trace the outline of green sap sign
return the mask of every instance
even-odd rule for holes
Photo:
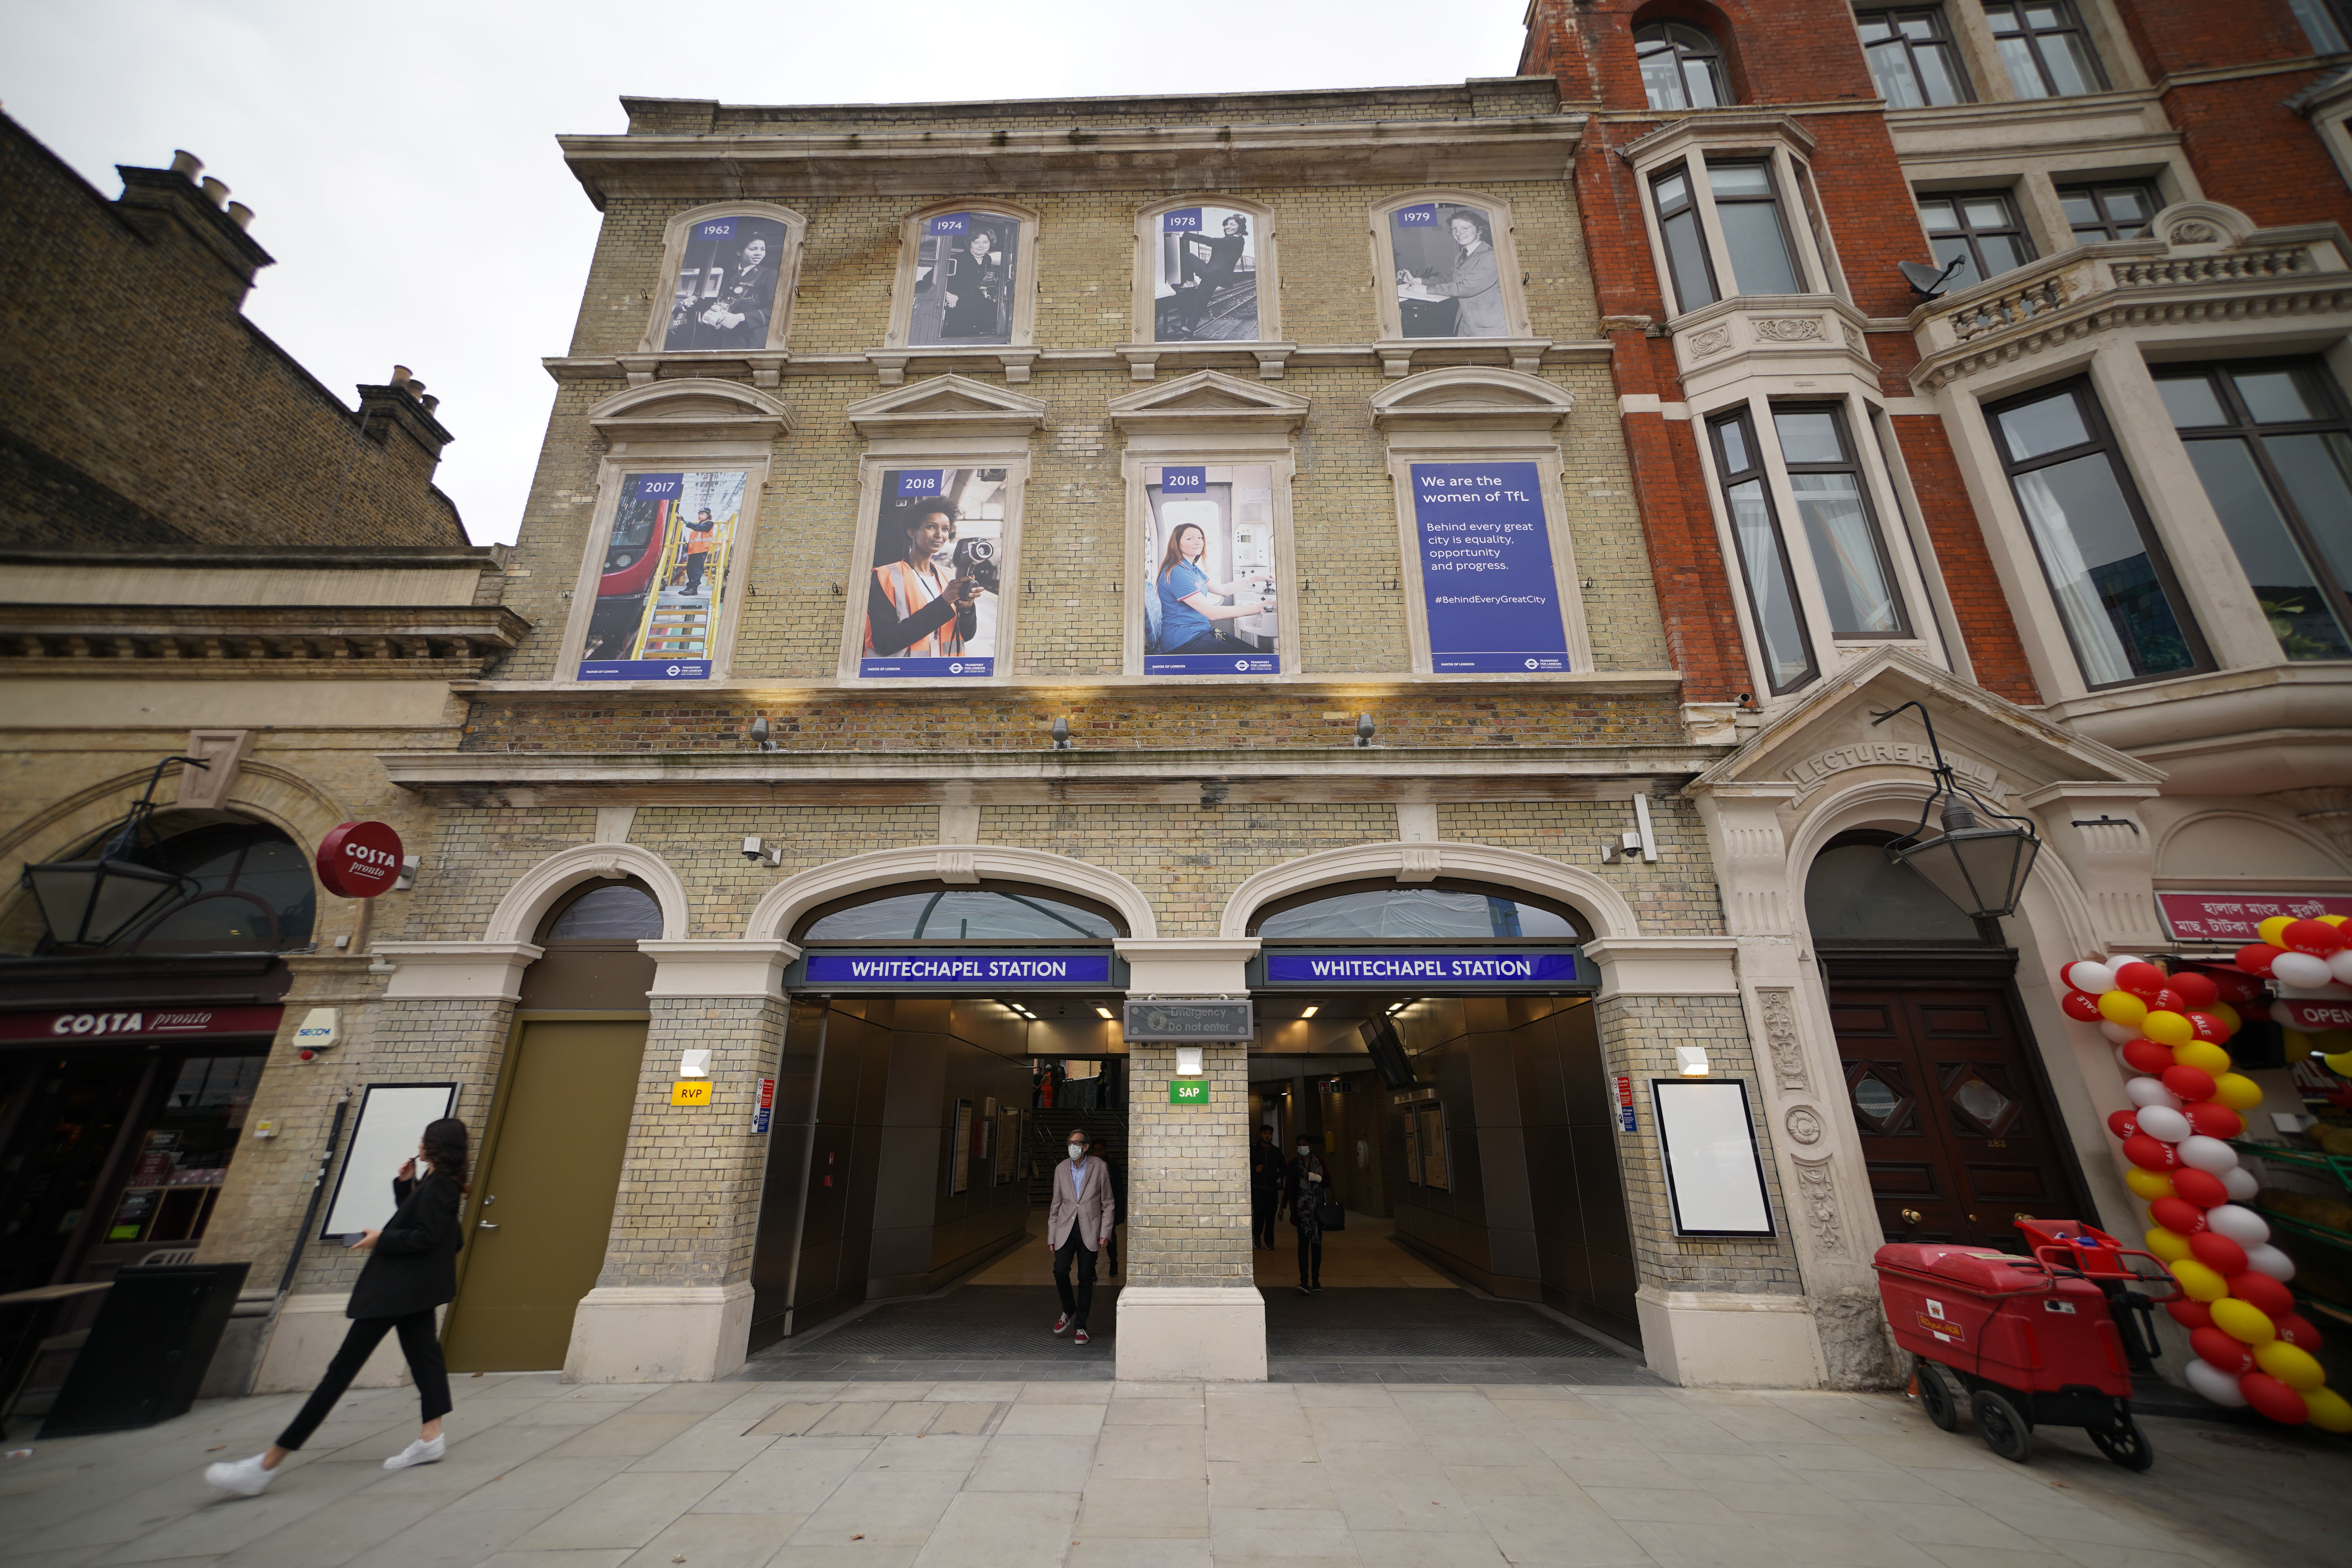
[[[1208,1101],[1208,1083],[1204,1080],[1192,1080],[1177,1079],[1169,1083],[1169,1102],[1172,1105],[1205,1105]]]

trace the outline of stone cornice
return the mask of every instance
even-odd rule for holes
[[[1158,748],[1115,751],[824,751],[761,752],[397,752],[378,756],[397,786],[435,799],[482,805],[572,804],[837,804],[845,786],[908,802],[1066,798],[1107,790],[1124,798],[1286,798],[1302,786],[1318,798],[1571,798],[1622,792],[1631,779],[1648,779],[1662,788],[1687,780],[1718,758],[1720,749],[1674,743],[1578,746]]]
[[[67,674],[111,676],[324,675],[372,678],[416,676],[468,677],[520,644],[530,623],[513,611],[499,605],[306,606],[302,605],[0,605],[0,668],[18,676]]]
[[[1370,185],[1566,179],[1584,125],[1581,115],[1545,115],[1247,125],[1205,122],[954,131],[781,131],[772,133],[570,136],[558,138],[567,163],[599,209],[613,197],[701,199],[1046,192],[1102,189],[1107,178],[1123,190],[1180,192],[1268,184]]]

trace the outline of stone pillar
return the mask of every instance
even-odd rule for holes
[[[542,951],[528,943],[379,943],[369,957],[311,957],[289,960],[297,976],[278,1042],[247,1125],[271,1119],[279,1131],[257,1165],[245,1222],[210,1228],[202,1257],[248,1256],[257,1265],[247,1289],[273,1291],[309,1197],[339,1096],[350,1096],[341,1151],[324,1176],[329,1199],[347,1156],[362,1091],[370,1081],[452,1081],[459,1085],[455,1114],[467,1122],[478,1147],[509,1037],[521,973]],[[295,1392],[314,1386],[349,1326],[342,1313],[364,1258],[316,1241],[316,1226],[327,1217],[322,1200],[291,1289],[262,1350],[255,1393]],[[292,1036],[310,1006],[329,1005],[328,988],[358,1001],[341,1017],[344,1039],[315,1063],[303,1064],[293,1055]],[[407,1380],[396,1346],[389,1339],[362,1370],[357,1386],[392,1386]],[[270,1225],[282,1225],[275,1249],[255,1243]],[[232,1182],[255,1145],[250,1134],[232,1168]]]
[[[1209,1100],[1205,1105],[1171,1105],[1167,1088],[1175,1076],[1176,1046],[1130,1045],[1129,1053],[1129,1137],[1127,1277],[1118,1298],[1117,1373],[1121,1380],[1264,1381],[1266,1372],[1263,1300],[1255,1289],[1249,1235],[1247,1043],[1234,1042],[1202,1047]],[[1254,938],[1120,941],[1117,950],[1130,966],[1130,994],[1192,997],[1246,995],[1245,965],[1259,945]]]
[[[745,1359],[753,1300],[750,1279],[769,1137],[752,1131],[759,1079],[776,1074],[787,1011],[781,976],[799,951],[783,942],[645,941],[638,945],[658,963],[648,998],[651,1019],[605,1258],[595,1286],[579,1304],[564,1370],[565,1381],[579,1383],[709,1381],[740,1367]],[[710,1101],[705,1106],[673,1106],[672,1094],[687,1050],[709,1050]]]
[[[1647,1364],[1661,1375],[1684,1385],[1813,1386],[1822,1381],[1824,1367],[1790,1235],[1791,1223],[1734,965],[1738,943],[1730,937],[1610,938],[1586,945],[1603,976],[1595,1017],[1607,1073],[1633,1079],[1636,1130],[1615,1134],[1640,1281],[1636,1300]],[[1711,1078],[1746,1081],[1776,1235],[1753,1240],[1680,1237],[1675,1233],[1648,1081],[1677,1075],[1676,1046],[1704,1047]]]

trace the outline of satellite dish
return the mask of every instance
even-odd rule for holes
[[[1962,263],[1958,258],[1939,271],[1927,264],[1910,261],[1897,263],[1900,272],[1916,293],[1925,300],[1936,299],[1942,291],[1947,279]]]

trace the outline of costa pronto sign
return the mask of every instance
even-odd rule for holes
[[[0,1015],[0,1040],[26,1041],[152,1038],[161,1037],[275,1033],[283,1011],[278,1005],[211,1007],[127,1008],[110,1010],[39,1012]]]
[[[330,892],[347,898],[372,898],[391,889],[398,880],[403,862],[403,847],[394,830],[381,822],[346,822],[322,837],[313,861],[320,881]]]

